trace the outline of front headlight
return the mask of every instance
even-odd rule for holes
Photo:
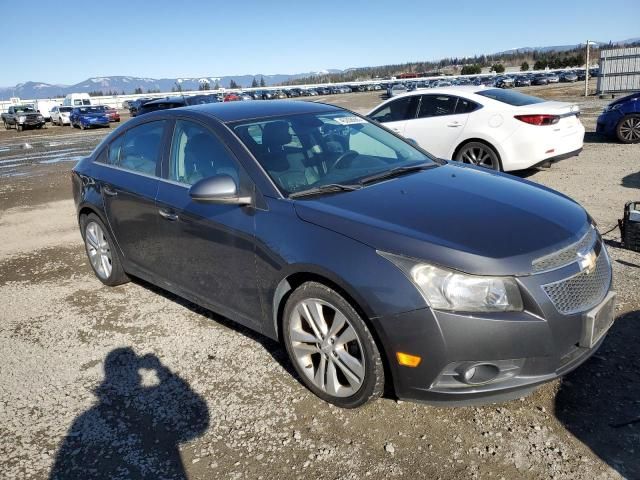
[[[413,259],[383,252],[377,252],[382,256],[392,262],[405,273],[418,289],[432,308],[440,310],[475,312],[492,312],[523,311],[522,299],[518,285],[513,277],[494,277],[470,275],[421,262]]]
[[[18,118],[18,122],[21,123],[25,122],[26,118],[26,116],[19,116]]]
[[[42,120],[45,118],[41,115],[38,115],[38,120]]]

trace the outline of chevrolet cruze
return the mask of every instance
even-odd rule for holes
[[[437,159],[385,128],[338,107],[308,102],[283,101],[201,105],[151,113],[134,119],[117,129],[73,169],[72,181],[80,228],[91,266],[102,282],[113,287],[137,276],[283,343],[302,382],[320,398],[342,407],[356,407],[381,395],[387,383],[399,398],[446,404],[484,403],[514,398],[579,366],[599,347],[615,316],[610,261],[594,222],[579,204],[550,189],[485,168]]]

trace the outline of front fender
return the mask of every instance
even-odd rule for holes
[[[277,339],[278,314],[283,299],[292,287],[290,280],[301,275],[308,276],[316,280],[326,280],[340,289],[356,303],[359,310],[369,319],[424,308],[427,304],[416,288],[399,269],[369,246],[329,229],[304,221],[298,217],[290,201],[269,199],[269,214],[256,216],[257,238],[262,239],[257,249],[257,273],[265,307],[265,333]]]

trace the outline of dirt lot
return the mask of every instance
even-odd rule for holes
[[[640,291],[640,255],[619,248],[617,231],[607,235],[619,299],[616,323],[598,354],[565,379],[548,384],[526,398],[503,404],[474,408],[438,408],[385,398],[356,411],[339,410],[320,401],[297,381],[280,345],[140,281],[116,288],[103,287],[88,266],[75,220],[68,173],[74,159],[89,152],[109,130],[72,131],[67,127],[53,127],[33,132],[0,131],[0,375],[0,478],[79,478],[71,473],[76,466],[95,468],[96,478],[259,478],[266,479],[297,478],[348,479],[373,478],[560,478],[640,478]],[[580,85],[527,88],[539,96],[578,102],[588,132],[583,154],[548,168],[519,174],[573,196],[587,208],[604,231],[615,225],[626,199],[640,200],[640,147],[610,143],[594,135],[595,119],[607,100],[580,97]],[[326,97],[327,101],[363,112],[380,102],[377,92]]]

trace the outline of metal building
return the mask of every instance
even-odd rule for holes
[[[597,84],[597,94],[610,93],[640,91],[640,47],[633,48],[621,48],[601,50],[600,53],[599,73]]]

